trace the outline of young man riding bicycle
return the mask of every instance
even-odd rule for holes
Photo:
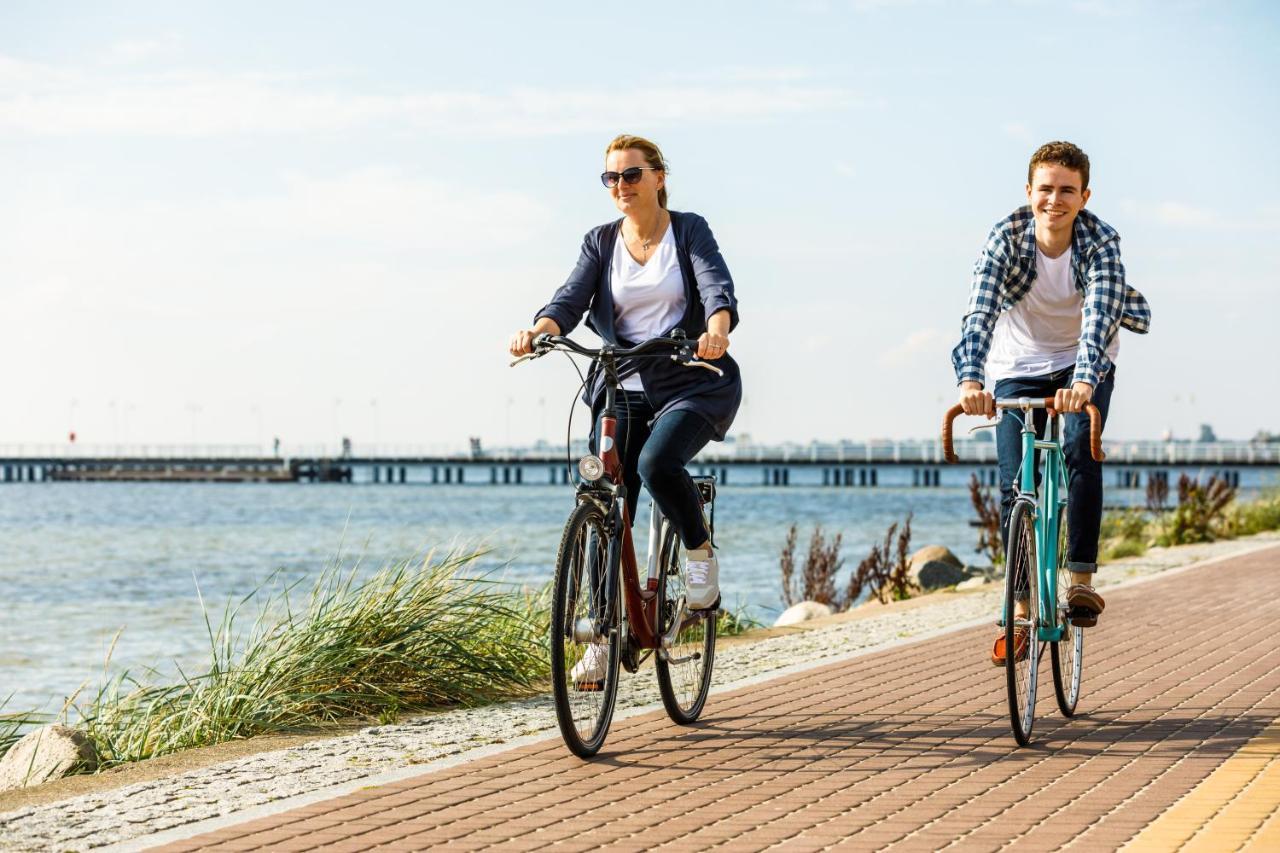
[[[1071,585],[1066,594],[1073,625],[1093,626],[1106,603],[1093,587],[1103,503],[1101,467],[1089,453],[1089,419],[1080,412],[1090,402],[1097,406],[1105,423],[1115,379],[1119,327],[1146,334],[1150,324],[1150,308],[1144,296],[1126,284],[1117,231],[1083,208],[1090,197],[1088,156],[1069,142],[1052,142],[1040,147],[1030,159],[1026,191],[1028,203],[995,225],[975,265],[967,311],[962,322],[962,338],[951,354],[965,414],[995,416],[995,398],[1054,397],[1057,412],[1067,413],[1062,444],[1068,470],[1067,555]],[[1009,516],[1017,493],[1021,456],[1021,425],[1016,418],[1002,418],[997,428],[1002,525],[1006,554]],[[1005,665],[1005,640],[1003,632],[991,652],[994,665]],[[1019,601],[1017,616],[1026,617],[1026,601]],[[1036,428],[1042,429],[1046,413],[1040,411]]]

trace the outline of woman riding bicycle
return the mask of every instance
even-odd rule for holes
[[[666,163],[656,144],[637,136],[620,135],[608,144],[602,180],[623,218],[593,228],[585,237],[576,267],[548,304],[537,313],[533,327],[514,333],[508,348],[514,357],[530,353],[535,335],[567,335],[586,314],[586,325],[608,344],[625,347],[678,331],[697,342],[697,357],[716,362],[724,377],[702,370],[690,370],[669,359],[637,359],[619,368],[618,435],[630,507],[634,507],[641,480],[678,533],[688,553],[686,565],[687,602],[690,609],[713,609],[719,604],[718,565],[697,490],[684,467],[709,440],[723,440],[743,397],[738,365],[727,353],[730,332],[739,321],[733,282],[706,220],[696,214],[667,210]],[[592,375],[584,397],[598,422],[605,377]],[[592,429],[592,449],[596,452],[597,427]]]

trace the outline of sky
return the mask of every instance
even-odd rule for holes
[[[672,209],[697,211],[711,224],[736,283],[742,319],[730,342],[744,374],[745,400],[732,435],[761,442],[930,437],[957,391],[948,353],[957,341],[974,260],[991,225],[1025,201],[1026,161],[1041,142],[1067,138],[1092,157],[1090,209],[1120,231],[1128,279],[1153,305],[1151,334],[1122,333],[1108,435],[1118,438],[1194,437],[1205,422],[1223,439],[1280,430],[1275,327],[1280,314],[1280,6],[1267,2],[996,2],[596,3],[7,3],[0,6],[0,360],[4,373],[0,445],[80,443],[331,444],[345,434],[360,448],[493,446],[562,439],[578,379],[561,357],[510,368],[504,347],[573,269],[584,232],[616,215],[599,179],[606,142],[621,131],[646,135],[664,147]]]

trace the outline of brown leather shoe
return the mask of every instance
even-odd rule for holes
[[[1015,661],[1020,662],[1027,659],[1029,644],[1029,629],[1024,627],[1014,627],[1015,647]],[[991,656],[993,666],[1002,667],[1006,665],[1006,633],[1002,630],[994,643]]]
[[[1067,601],[1069,609],[1069,620],[1072,625],[1079,627],[1092,627],[1096,625],[1098,617],[1105,608],[1105,602],[1101,595],[1089,585],[1075,584],[1070,587],[1067,592]]]

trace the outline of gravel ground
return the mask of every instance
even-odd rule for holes
[[[363,780],[442,760],[555,730],[554,712],[549,696],[474,709],[453,711],[256,755],[171,776],[0,814],[0,850],[85,850],[137,839],[176,827]],[[990,584],[972,592],[938,594],[885,607],[872,604],[800,629],[747,642],[726,642],[716,653],[717,691],[909,640],[996,616],[1003,587]],[[1266,534],[1246,539],[1150,551],[1146,555],[1102,567],[1098,586],[1109,586],[1209,559],[1240,553],[1280,541],[1280,534]],[[660,701],[651,669],[622,680],[618,711],[647,709]]]

